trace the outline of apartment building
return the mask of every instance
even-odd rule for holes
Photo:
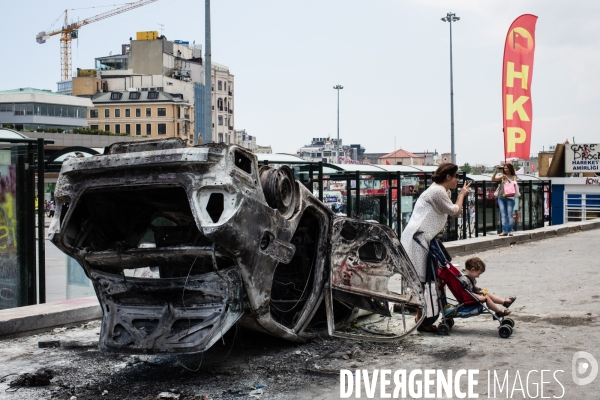
[[[342,139],[339,140],[331,138],[313,138],[310,144],[303,147],[297,151],[297,155],[301,158],[308,161],[315,162],[322,161],[326,163],[339,163],[340,157],[346,157],[350,146],[344,146],[342,143]]]
[[[109,131],[115,133],[125,133],[132,136],[142,136],[159,138],[164,137],[178,137],[188,141],[194,125],[193,107],[179,95],[158,91],[113,91],[97,93],[92,99],[94,105],[89,111],[89,128]]]
[[[122,45],[120,54],[113,54],[95,59],[96,76],[79,76],[73,79],[73,96],[93,96],[97,91],[106,92],[132,91],[143,92],[154,91],[181,96],[192,108],[190,116],[194,114],[192,130],[187,132],[187,138],[191,143],[195,134],[201,137],[204,127],[205,69],[203,63],[201,45],[180,40],[170,41],[163,37],[152,39],[155,35],[148,40],[130,40],[129,44]],[[233,143],[234,110],[234,77],[226,66],[213,62],[211,74],[212,80],[212,138],[213,142],[224,142]]]
[[[212,108],[213,134],[212,132],[213,141],[219,143],[224,142],[230,144],[236,142],[234,131],[234,116],[233,112],[234,100],[233,94],[234,76],[230,73],[229,68],[223,65],[213,62],[211,65],[212,72],[211,76],[212,82]]]

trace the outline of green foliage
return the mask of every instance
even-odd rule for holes
[[[490,170],[490,168],[485,166],[485,165],[480,164],[478,165],[473,165],[471,168],[471,173],[474,174],[479,175],[492,172],[493,174],[493,170]]]
[[[466,163],[458,169],[462,170],[461,171],[467,174],[473,173],[472,172],[472,168],[470,164],[468,163]]]

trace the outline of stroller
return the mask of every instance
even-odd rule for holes
[[[450,329],[454,324],[453,318],[466,318],[482,314],[488,314],[492,315],[493,319],[499,323],[498,331],[501,338],[508,338],[512,334],[514,326],[514,320],[506,317],[499,317],[488,308],[486,304],[481,302],[468,290],[459,278],[462,274],[455,266],[450,263],[451,259],[450,255],[438,239],[432,239],[429,249],[431,258],[437,260],[437,278],[440,283],[438,287],[438,297],[439,306],[442,316],[442,322],[438,326],[438,333],[442,335],[448,335]],[[446,295],[446,285],[455,298],[456,303],[451,305]],[[433,271],[436,263],[430,262],[428,266]]]

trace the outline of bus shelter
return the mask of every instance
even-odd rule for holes
[[[286,164],[293,168],[295,177],[308,188],[323,202],[331,205],[333,211],[353,217],[375,221],[392,227],[400,237],[411,216],[415,204],[420,194],[430,186],[437,166],[379,165],[312,163],[292,155],[282,154],[258,155],[260,165],[271,164],[275,166]],[[458,189],[451,191],[451,199],[454,203],[465,179],[472,181],[470,194],[464,202],[460,218],[450,218],[442,235],[444,241],[464,239],[501,231],[501,224],[498,206],[494,193],[498,185],[491,180],[491,175],[476,175],[461,173]],[[515,230],[528,230],[542,227],[551,222],[551,181],[527,175],[518,175],[518,183],[521,195],[517,198],[514,212]]]
[[[44,200],[36,201],[36,174],[37,173],[37,192],[41,195],[44,191],[44,145],[55,143],[51,140],[29,138],[16,131],[8,129],[0,129],[0,309],[44,303],[46,299],[45,271],[44,214],[41,209]],[[36,209],[40,208],[36,221]],[[36,245],[36,223],[38,240]]]

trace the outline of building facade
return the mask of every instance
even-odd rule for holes
[[[424,165],[424,159],[423,155],[416,154],[400,149],[382,156],[378,158],[377,164],[382,165]]]
[[[199,86],[204,90],[205,72],[202,56],[202,46],[179,40],[170,41],[161,36],[155,39],[143,40],[134,40],[130,38],[130,42],[121,46],[121,53],[94,59],[97,76],[80,76],[73,78],[73,96],[91,96],[99,92],[131,91],[144,92],[154,91],[178,95],[192,107],[190,114],[195,114],[197,122],[187,134],[187,139],[192,142],[195,134],[202,138],[204,111],[204,94],[199,92]],[[213,62],[211,74],[213,86],[212,91],[212,138],[214,142],[224,142],[233,143],[234,115],[234,77],[230,72],[228,67]]]
[[[234,126],[234,99],[233,95],[234,87],[234,78],[227,67],[213,62],[211,65],[212,72],[211,76],[212,80],[212,112],[213,130],[212,135],[213,141],[219,143],[223,142],[228,143],[235,143]]]
[[[92,99],[94,105],[89,111],[89,128],[93,130],[97,129],[119,134],[160,138],[165,137],[178,137],[185,140],[190,140],[190,133],[193,133],[194,117],[192,106],[180,96],[158,91],[113,91],[97,93]]]
[[[88,111],[93,105],[90,99],[76,97],[54,93],[50,91],[31,88],[21,88],[12,90],[0,91],[0,127],[4,127],[24,131],[58,131],[67,133],[76,128],[86,127],[88,123],[87,117]]]
[[[342,139],[339,140],[339,145],[337,139],[327,138],[313,138],[311,143],[301,148],[297,151],[297,155],[301,158],[308,161],[315,162],[321,162],[337,164],[341,157],[345,157],[350,146],[343,146]]]

